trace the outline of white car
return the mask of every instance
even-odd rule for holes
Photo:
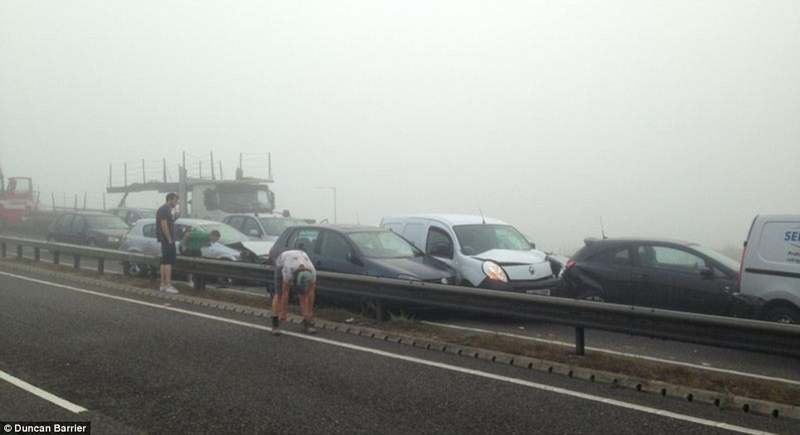
[[[747,238],[740,268],[740,289],[741,293],[758,297],[766,300],[761,317],[767,320],[788,323],[800,323],[800,215],[760,215],[754,219]]]
[[[393,231],[407,239],[424,252],[446,263],[457,272],[459,284],[469,286],[524,293],[549,295],[551,290],[561,285],[557,275],[561,268],[560,262],[540,251],[521,233],[514,227],[500,220],[470,215],[410,215],[389,217],[382,219],[381,226]]]
[[[178,249],[184,233],[188,227],[198,227],[208,232],[215,230],[219,231],[221,235],[220,241],[201,249],[202,256],[206,258],[233,261],[245,261],[261,263],[265,263],[268,258],[269,250],[272,246],[272,242],[254,241],[227,224],[213,221],[180,218],[175,223]],[[147,255],[160,256],[161,250],[160,245],[156,238],[155,218],[146,218],[138,220],[125,236],[122,241],[119,249],[123,251],[139,253]],[[144,275],[149,272],[146,267],[133,263],[124,264],[125,272],[134,275]]]

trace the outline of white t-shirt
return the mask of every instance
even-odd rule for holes
[[[304,251],[300,250],[289,250],[282,252],[276,260],[276,269],[282,270],[281,271],[284,281],[288,282],[292,280],[294,274],[300,267],[302,265],[304,269],[311,272],[315,281],[316,279],[316,271],[314,266],[310,259]]]

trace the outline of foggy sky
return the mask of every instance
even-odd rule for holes
[[[225,163],[225,176],[232,176],[238,153],[272,153],[278,207],[303,217],[332,218],[332,193],[314,187],[337,186],[340,221],[376,224],[385,215],[415,212],[483,212],[514,224],[544,248],[566,252],[581,246],[584,236],[598,236],[601,216],[609,235],[670,237],[697,241],[716,247],[741,243],[756,213],[800,212],[800,2],[782,1],[385,1],[12,1],[0,1],[0,164],[7,175],[29,175],[41,192],[100,194],[105,188],[109,162],[168,159],[174,166],[182,150],[205,157],[210,150]],[[154,206],[150,197],[138,196],[131,203]]]

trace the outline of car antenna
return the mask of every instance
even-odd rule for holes
[[[482,220],[482,224],[484,224],[485,226],[486,222],[485,217],[482,211],[483,210],[479,208],[479,210]]]
[[[604,225],[602,216],[600,217],[601,233],[602,239],[604,240],[608,239],[608,238],[604,230]]]

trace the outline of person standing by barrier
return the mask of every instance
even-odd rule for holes
[[[203,257],[202,249],[210,246],[221,238],[219,231],[215,230],[208,232],[201,227],[186,227],[181,244],[181,252],[188,257],[198,258]],[[205,289],[205,278],[201,275],[188,274],[187,279],[190,285],[198,289]]]
[[[276,260],[275,265],[276,285],[273,293],[272,306],[273,313],[272,320],[273,335],[280,335],[280,321],[286,321],[288,314],[288,303],[291,291],[297,292],[303,319],[303,329],[305,333],[312,334],[316,333],[313,323],[314,312],[313,312],[316,288],[316,271],[313,264],[305,252],[300,250],[289,250],[282,253]]]
[[[178,291],[172,284],[172,268],[175,264],[177,255],[176,246],[173,210],[177,206],[178,200],[178,195],[174,193],[170,193],[166,195],[166,202],[157,210],[156,217],[156,235],[161,247],[161,265],[160,269],[161,279],[160,290],[169,293],[178,293]]]

